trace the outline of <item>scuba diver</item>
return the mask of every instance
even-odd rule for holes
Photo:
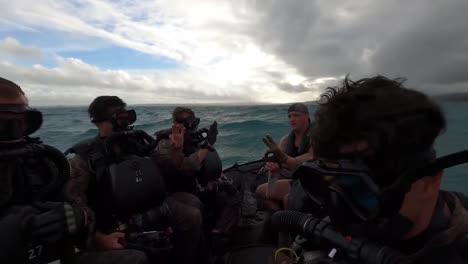
[[[468,151],[463,151],[436,159],[434,141],[446,129],[446,119],[440,107],[428,97],[421,92],[404,87],[402,79],[391,80],[381,76],[352,81],[346,77],[342,87],[328,88],[326,93],[322,94],[315,115],[315,122],[312,129],[311,138],[315,159],[304,163],[294,173],[301,183],[309,198],[319,205],[328,215],[332,225],[345,236],[348,242],[358,237],[390,247],[403,253],[405,261],[396,263],[466,263],[468,259],[467,251],[468,247],[468,200],[463,194],[441,190],[440,187],[444,169],[456,165],[468,162]],[[362,261],[351,261],[352,255],[341,254],[336,260],[342,259],[344,263],[366,263]]]
[[[205,226],[208,230],[215,251],[218,249],[222,251],[228,237],[236,226],[240,218],[241,210],[241,198],[240,194],[230,182],[222,174],[222,166],[220,157],[214,148],[218,132],[216,120],[209,128],[200,129],[198,128],[200,120],[191,109],[183,107],[176,107],[173,111],[172,117],[174,125],[184,126],[184,143],[183,147],[184,157],[180,167],[176,168],[176,173],[173,172],[167,182],[172,192],[181,191],[194,193],[200,198],[204,205],[205,213],[211,215],[205,218]],[[159,140],[157,151],[163,156],[171,152],[173,147],[169,144],[168,138],[172,132],[169,130],[156,131],[157,140]]]
[[[279,150],[284,153],[289,157],[294,158],[299,162],[311,160],[313,156],[309,140],[309,131],[311,123],[308,109],[303,103],[294,103],[288,107],[288,118],[291,129],[290,133],[282,138],[279,144]],[[263,205],[268,209],[274,211],[280,210],[286,208],[288,204],[288,198],[290,191],[291,185],[295,185],[298,183],[292,183],[290,179],[279,179],[280,177],[279,173],[282,166],[286,166],[282,162],[274,161],[269,161],[265,163],[265,168],[268,174],[268,182],[259,186],[256,191],[256,196],[263,201]],[[268,139],[271,144],[275,144],[272,139]],[[285,155],[282,159],[288,159]]]
[[[70,161],[72,171],[70,180],[67,185],[66,193],[75,204],[87,208],[91,220],[85,224],[92,230],[85,239],[83,247],[86,251],[83,257],[90,263],[100,263],[103,259],[118,261],[122,263],[148,263],[144,251],[151,261],[159,263],[166,261],[173,263],[197,263],[204,251],[203,246],[201,206],[197,202],[196,196],[188,193],[175,193],[167,197],[163,175],[166,168],[177,167],[173,160],[182,160],[178,156],[182,156],[183,132],[181,127],[173,126],[170,144],[175,148],[164,160],[154,154],[154,139],[143,131],[133,129],[130,125],[136,121],[136,111],[126,109],[126,103],[117,96],[99,96],[89,105],[88,114],[100,132],[96,137],[82,141],[70,148],[67,152],[76,154]],[[173,228],[174,247],[171,251],[171,233]],[[136,241],[131,240],[138,237],[143,239]],[[188,199],[193,203],[186,203]],[[132,251],[127,249],[138,249]]]
[[[52,147],[41,143],[40,139],[28,137],[42,126],[42,112],[28,106],[28,100],[20,87],[13,82],[0,77],[0,207],[0,263],[46,263],[60,259],[62,263],[74,263],[75,259],[72,237],[80,233],[86,220],[84,211],[79,207],[73,207],[64,200],[63,187],[70,173],[70,169],[66,157],[58,150]]]

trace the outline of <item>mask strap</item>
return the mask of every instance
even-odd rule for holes
[[[418,154],[413,154],[407,158],[401,160],[405,160],[405,162],[401,164],[397,164],[399,168],[410,167],[410,169],[404,170],[400,170],[399,176],[395,182],[386,188],[385,187],[384,191],[398,189],[402,187],[408,187],[415,181],[422,177],[426,176],[424,172],[429,164],[433,163],[435,159],[435,151],[432,146],[428,149]]]
[[[429,166],[431,167],[429,168],[434,167],[433,169],[444,169],[463,164],[468,163],[468,150],[465,150],[461,151],[437,158],[433,166]]]

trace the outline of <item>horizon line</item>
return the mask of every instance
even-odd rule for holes
[[[133,104],[126,104],[129,106],[191,106],[247,106],[278,105],[282,105],[295,103],[300,101],[295,102],[273,103],[252,102],[246,103],[239,102],[233,103],[234,102],[224,103],[221,102],[217,103],[155,103]],[[468,92],[454,92],[452,93],[446,93],[427,95],[431,98],[446,101],[468,101],[468,98],[459,98],[455,96],[463,95],[468,96]],[[36,108],[40,107],[42,108],[53,107],[88,107],[90,104],[85,104],[59,105],[43,105],[40,104],[36,105],[31,105]],[[311,100],[307,101],[301,101],[301,103],[308,104],[317,104],[318,100]]]
[[[291,104],[296,102],[287,102],[285,103],[163,103],[141,104],[127,104],[127,106],[185,106],[191,105],[196,106],[251,106],[274,105],[278,105]],[[78,104],[74,105],[33,105],[33,107],[87,107],[90,105],[88,104]],[[304,104],[315,103],[317,102],[315,101],[305,101]]]

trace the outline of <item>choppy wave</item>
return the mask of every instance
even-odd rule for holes
[[[264,135],[269,134],[278,141],[284,135],[289,131],[287,120],[287,105],[268,105],[266,106],[193,106],[192,108],[202,120],[201,126],[207,126],[216,120],[219,124],[219,136],[216,144],[225,168],[235,163],[247,162],[262,157],[265,147],[261,139]],[[86,107],[55,107],[41,109],[44,114],[44,123],[41,129],[36,135],[41,137],[45,142],[58,148],[63,151],[79,141],[97,135],[97,130],[89,120]],[[468,113],[468,103],[444,103],[443,108],[447,115],[448,123],[447,132],[438,139],[436,146],[439,156],[463,149],[468,149],[468,129],[466,117]],[[171,112],[174,106],[135,106],[138,116],[136,128],[144,130],[150,134],[162,129],[169,128],[171,124]],[[468,193],[468,165],[463,165],[446,171],[444,181],[444,187]],[[311,114],[316,106],[309,104]]]

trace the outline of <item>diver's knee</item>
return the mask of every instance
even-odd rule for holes
[[[262,184],[256,188],[255,195],[255,196],[260,199],[264,199],[268,198],[266,196],[266,192],[267,184],[265,183],[266,184]]]
[[[201,227],[203,223],[203,219],[202,212],[198,208],[192,207],[187,207],[186,210],[182,211],[181,215],[179,216],[181,217],[182,229],[188,229],[186,230],[197,228],[201,228]]]
[[[126,249],[122,250],[112,251],[113,254],[115,254],[115,258],[119,258],[122,262],[118,263],[127,264],[133,263],[138,264],[150,264],[149,260],[147,256],[143,251],[130,249]]]
[[[286,210],[288,210],[288,208],[289,194],[288,192],[285,196],[284,194],[283,201],[283,208]]]
[[[193,208],[193,209],[189,211],[188,218],[189,216],[190,221],[194,227],[200,227],[202,226],[203,218],[201,210],[200,210],[197,208]]]
[[[203,204],[199,198],[195,195],[191,193],[185,192],[175,192],[177,193],[173,193],[169,198],[173,199],[173,200],[181,203],[201,209],[203,208]]]
[[[143,251],[135,250],[131,250],[131,253],[128,254],[130,254],[129,257],[132,261],[131,263],[140,264],[149,264],[150,262],[147,256]]]

